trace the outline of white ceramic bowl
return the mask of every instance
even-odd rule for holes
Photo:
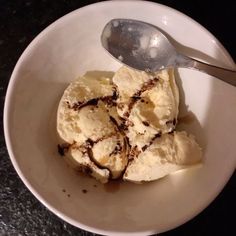
[[[187,112],[186,108],[196,115],[196,120],[182,126],[196,135],[197,139],[204,149],[204,163],[202,168],[196,168],[176,173],[159,181],[143,185],[137,185],[126,183],[120,185],[118,191],[110,191],[92,179],[78,175],[69,168],[57,152],[56,127],[56,111],[59,100],[68,83],[80,75],[91,70],[100,70],[113,71],[120,67],[119,63],[112,59],[103,49],[100,43],[100,34],[105,24],[112,18],[131,18],[149,22],[161,28],[177,41],[177,47],[191,55],[207,61],[230,67],[234,66],[233,61],[220,43],[207,31],[197,23],[186,16],[170,8],[158,4],[140,1],[117,1],[113,2],[102,2],[79,9],[63,17],[44,30],[27,48],[20,58],[15,68],[10,81],[7,93],[4,116],[4,127],[7,146],[13,164],[17,172],[25,184],[36,197],[53,212],[61,218],[78,227],[101,234],[118,235],[143,235],[166,231],[184,223],[204,209],[220,192],[235,168],[236,110],[236,88],[202,73],[185,69],[180,69],[178,82],[180,86],[182,103],[181,110],[182,115]],[[89,192],[83,193],[83,188]]]

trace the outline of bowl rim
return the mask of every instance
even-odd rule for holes
[[[80,14],[80,12],[89,8],[93,8],[98,6],[102,6],[120,4],[125,2],[121,0],[114,1],[104,1],[91,4],[82,7],[74,10],[66,14],[55,21],[49,25],[36,36],[30,43],[23,52],[19,58],[16,64],[10,77],[9,83],[7,88],[5,100],[4,104],[3,119],[4,133],[6,144],[10,159],[17,173],[24,184],[29,190],[45,207],[56,215],[63,220],[72,225],[80,228],[87,231],[105,235],[138,235],[148,235],[156,233],[151,230],[147,231],[127,232],[110,231],[88,226],[73,219],[62,213],[57,209],[47,202],[40,194],[30,183],[21,170],[19,166],[13,150],[10,132],[11,129],[9,125],[10,109],[12,102],[12,96],[14,89],[16,85],[15,83],[17,79],[21,64],[30,52],[33,47],[48,33],[56,26],[62,23],[69,16]],[[235,66],[234,62],[232,58],[228,52],[217,38],[203,26],[193,19],[187,15],[175,9],[165,5],[158,3],[146,1],[132,0],[127,0],[126,3],[133,4],[151,5],[157,7],[166,9],[174,14],[180,15],[182,17],[198,26],[203,32],[211,37],[220,48],[232,66]],[[217,194],[213,196],[209,202],[205,202],[193,215],[189,216],[183,220],[172,225],[159,232],[159,233],[168,231],[177,227],[183,224],[192,219],[206,208],[219,194],[223,189],[225,185],[233,174],[233,170],[232,173],[225,179],[225,183],[221,186],[218,187]]]

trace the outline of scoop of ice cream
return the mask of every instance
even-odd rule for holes
[[[59,104],[57,116],[57,130],[60,137],[64,142],[73,143],[74,141],[81,144],[87,139],[81,129],[87,125],[83,122],[81,122],[81,118],[85,117],[83,114],[88,111],[88,106],[91,105],[91,114],[92,112],[92,107],[96,106],[97,101],[96,99],[113,97],[114,90],[114,86],[112,83],[110,78],[103,77],[99,78],[95,78],[91,76],[83,76],[72,82],[67,88],[64,92]],[[103,119],[101,108],[100,110],[96,111],[96,115],[100,114],[99,118]],[[94,120],[89,119],[86,121],[93,123],[93,127],[96,127],[96,121],[94,124]],[[103,127],[98,128],[98,132],[102,130],[106,125],[101,126]],[[100,125],[104,124],[103,120],[101,120]],[[81,110],[83,115],[81,117]],[[81,108],[87,108],[85,110]],[[92,116],[89,117],[93,119]]]
[[[65,154],[75,164],[83,170],[90,169],[93,176],[102,182],[107,182],[109,176],[114,179],[119,177],[123,173],[128,161],[125,138],[119,131],[119,123],[120,123],[115,107],[115,89],[110,78],[96,78],[85,76],[73,82],[69,86],[65,91],[62,97],[58,108],[57,121],[57,130],[62,144],[72,145]]]
[[[201,161],[202,153],[201,149],[197,143],[192,135],[188,135],[186,132],[182,131],[183,132],[175,132],[172,134],[164,134],[160,137],[156,137],[152,144],[148,147],[142,152],[138,152],[134,155],[134,159],[130,162],[126,170],[123,178],[130,181],[135,182],[152,181],[163,177],[169,174],[178,170],[186,168]]]
[[[114,74],[113,81],[116,85],[119,92],[117,103],[117,112],[124,120],[128,130],[126,134],[132,147],[137,146],[139,150],[152,140],[155,135],[172,131],[176,127],[178,113],[179,97],[178,89],[175,80],[173,70],[166,70],[153,74],[138,71],[125,67],[123,67]]]

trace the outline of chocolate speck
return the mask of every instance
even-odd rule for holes
[[[69,102],[67,100],[66,103],[69,109],[71,109],[71,106]]]
[[[142,147],[142,151],[144,152],[148,147],[148,145],[146,145]]]
[[[84,166],[83,168],[82,166],[82,171],[87,174],[90,175],[93,173],[92,169],[88,166]]]
[[[94,141],[92,139],[88,138],[85,142],[86,147],[88,148],[92,148],[94,144]]]
[[[136,95],[132,96],[131,98],[136,101],[137,100],[141,99],[141,97]]]
[[[68,194],[66,195],[69,197],[72,195]]]
[[[120,131],[121,130],[125,130],[123,131],[128,130],[128,128],[126,124],[124,123],[126,122],[122,122],[119,126]]]
[[[146,121],[141,122],[146,126],[149,126],[149,123]]]
[[[157,133],[156,135],[155,133],[154,139],[161,137],[161,133]]]
[[[62,144],[61,145],[59,144],[57,145],[58,153],[62,156],[64,156],[67,151],[69,150],[70,144],[66,143]]]
[[[176,125],[176,119],[174,117],[173,121],[173,125]]]
[[[61,191],[65,193],[67,191],[65,189],[61,189],[63,190]]]
[[[98,186],[95,184],[92,186],[96,188]]]
[[[86,189],[83,189],[82,191],[85,195],[88,191]]]
[[[143,99],[141,99],[141,102],[144,103],[146,101]]]
[[[129,112],[126,112],[122,115],[124,115],[124,117],[129,117]]]
[[[71,106],[69,107],[71,108],[75,110],[75,111],[79,109],[83,103],[84,102],[81,102],[79,101],[75,103]]]

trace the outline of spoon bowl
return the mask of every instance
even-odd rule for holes
[[[165,67],[172,66],[173,60],[176,53],[175,49],[164,35],[153,26],[143,22],[133,20],[125,19],[116,19],[107,23],[107,24],[104,28],[101,38],[101,41],[104,48],[113,55],[113,56],[129,66],[139,70],[157,71]]]

